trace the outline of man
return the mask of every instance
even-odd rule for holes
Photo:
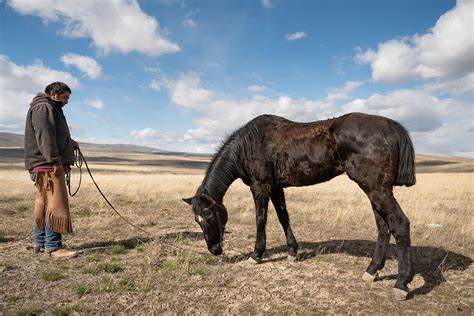
[[[31,174],[37,188],[34,211],[35,227],[34,234],[35,240],[34,253],[45,252],[56,258],[74,258],[78,253],[62,248],[62,234],[73,232],[64,172],[70,172],[70,167],[74,162],[74,150],[78,144],[71,138],[68,125],[62,109],[68,102],[72,90],[63,82],[54,82],[47,86],[44,93],[39,93],[33,98],[26,118],[25,135],[25,167]]]

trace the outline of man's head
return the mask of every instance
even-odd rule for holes
[[[71,93],[71,89],[64,83],[60,82],[56,82],[49,84],[45,89],[45,93],[49,95],[50,95],[51,99],[56,100],[54,101],[59,101],[63,104],[61,105],[64,106],[68,103],[69,97]]]

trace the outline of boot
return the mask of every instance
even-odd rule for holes
[[[61,259],[67,259],[76,257],[78,254],[78,253],[74,251],[70,251],[63,248],[59,248],[50,252],[49,253],[50,256],[54,258]]]
[[[33,253],[35,254],[40,253],[44,253],[45,249],[44,246],[40,246],[36,245],[33,248]]]

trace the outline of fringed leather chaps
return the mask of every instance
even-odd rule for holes
[[[58,233],[64,234],[73,232],[72,223],[70,213],[68,197],[64,173],[58,177],[51,172],[37,172],[36,186],[37,190],[36,194],[35,203],[34,216],[35,222],[40,229],[44,230],[46,223],[54,231]]]

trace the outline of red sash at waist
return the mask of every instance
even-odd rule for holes
[[[36,173],[39,172],[53,172],[54,170],[54,168],[52,164],[45,164],[47,165],[42,165],[34,167],[33,166],[32,172]],[[63,163],[63,167],[65,172],[69,172],[71,170],[70,165],[64,164]]]

